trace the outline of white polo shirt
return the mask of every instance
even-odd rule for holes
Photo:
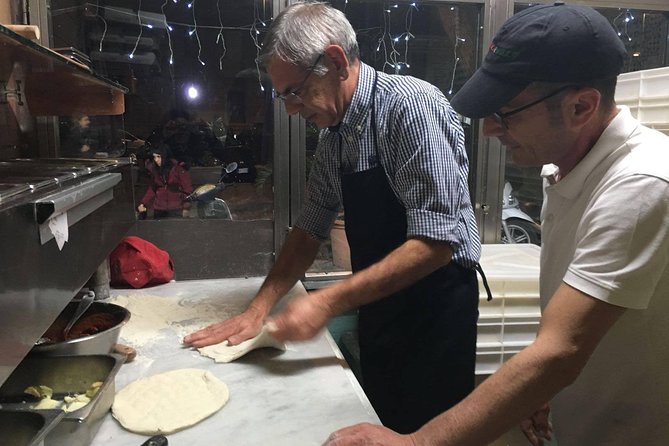
[[[545,187],[546,200],[542,212],[541,297],[543,309],[562,281],[590,296],[628,309],[604,338],[575,383],[562,391],[551,403],[556,436],[560,446],[629,445],[662,446],[669,444],[669,137],[641,125],[624,106],[585,158],[560,182]]]

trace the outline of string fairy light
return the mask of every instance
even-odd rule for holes
[[[377,53],[383,46],[384,54],[384,67],[389,66],[394,70],[395,74],[399,74],[402,68],[411,68],[408,62],[409,40],[416,38],[411,31],[414,10],[418,10],[417,2],[410,2],[405,15],[405,30],[400,34],[393,37],[390,31],[392,21],[391,18],[392,10],[400,8],[398,4],[394,4],[389,7],[383,7],[383,15],[384,19],[383,28],[377,44]],[[403,60],[399,60],[400,53],[396,46],[400,41],[404,41],[404,53]],[[388,45],[390,49],[388,52]]]
[[[395,42],[399,39],[391,37],[390,30],[390,20],[391,10],[383,8],[383,13],[384,21],[382,34],[379,40],[379,45],[376,47],[378,52],[383,45],[384,53],[384,63],[383,67],[388,66],[394,69],[396,73],[398,72],[397,57],[400,53],[395,49]],[[390,47],[390,54],[388,54],[388,48],[385,41],[388,40]]]
[[[169,0],[164,0],[161,6],[162,22],[166,29],[170,54],[169,59],[169,65],[174,65],[174,56],[172,34],[175,27],[185,28],[188,35],[196,37],[198,44],[197,60],[202,65],[207,65],[202,58],[202,42],[199,36],[199,31],[203,29],[213,29],[217,30],[216,44],[220,44],[222,48],[222,53],[219,59],[219,69],[222,70],[223,60],[227,53],[226,43],[223,31],[248,31],[256,48],[256,57],[258,56],[262,46],[258,39],[261,32],[258,28],[267,26],[260,13],[258,6],[254,4],[254,16],[253,21],[250,25],[238,26],[223,26],[220,0],[217,0],[218,25],[207,25],[199,24],[195,14],[196,0],[187,3],[182,2],[187,8],[192,10],[192,23],[185,23],[173,21],[168,21],[166,11]],[[91,3],[85,3],[85,5],[98,7],[102,11],[111,11],[116,15],[124,15],[136,17],[139,28],[139,32],[132,50],[128,55],[131,60],[135,57],[143,35],[143,27],[154,28],[150,22],[144,23],[142,19],[142,0],[138,0],[138,6],[136,11],[110,6],[101,6]],[[98,11],[98,15],[105,25],[105,29],[100,42],[100,51],[101,51],[108,27],[107,22]],[[262,84],[262,76],[257,57],[255,61],[261,91],[265,90]],[[173,4],[178,4],[180,0],[172,0]]]
[[[163,19],[166,32],[168,40],[168,45],[170,53],[169,64],[173,66],[174,60],[174,54],[171,39],[171,34],[172,28],[167,22],[165,11],[165,7],[169,0],[165,0],[161,7],[161,11],[163,15]],[[178,0],[173,0],[175,4]]]
[[[413,17],[413,11],[414,9],[418,10],[415,1],[408,6],[405,18],[405,32],[400,36],[402,37],[403,35],[405,44],[404,60],[404,64],[408,69],[410,66],[408,63],[408,54],[409,40],[416,37],[411,33],[411,29]]]
[[[141,13],[141,8],[142,0],[138,0],[138,2],[137,17],[139,25],[139,33],[133,49],[129,55],[129,59],[133,59],[141,38],[143,30],[143,29],[141,17],[140,11]]]
[[[100,5],[99,7],[99,0],[96,0],[96,17],[102,20],[104,27],[99,46],[99,52],[103,52],[103,43],[108,29],[108,25],[104,17],[99,14]]]
[[[193,31],[196,37],[198,44],[198,49],[197,58],[200,64],[204,66],[205,62],[201,58],[202,45],[197,28],[197,24],[195,10],[195,4],[196,0],[192,0],[187,6],[192,9],[192,13],[194,30]]]
[[[219,59],[219,70],[223,70],[222,63],[223,59],[227,51],[225,40],[224,36],[222,32],[223,30],[223,26],[220,7],[219,0],[217,0],[216,7],[217,5],[218,18],[220,27],[219,28],[216,40],[216,44],[221,43],[222,47],[222,53]]]
[[[625,39],[629,42],[633,41],[631,37],[628,33],[628,24],[636,19],[630,9],[622,10],[622,8],[620,14],[613,19],[613,24],[616,29],[618,36]],[[622,25],[622,30],[620,29]]]
[[[453,50],[454,52],[454,60],[450,86],[448,93],[449,95],[453,95],[453,91],[456,73],[457,68],[460,58],[458,55],[458,47],[461,42],[464,43],[465,39],[460,37],[459,32],[459,9],[456,7],[452,7],[451,10],[454,11],[455,17],[455,41]]]
[[[258,40],[260,32],[257,28],[256,24],[259,22],[264,26],[266,26],[264,21],[260,17],[257,4],[258,3],[254,2],[254,18],[253,22],[249,31],[251,38],[256,48],[256,54],[255,63],[259,86],[261,91],[265,91],[262,81],[261,72],[259,64],[259,55],[262,48]]]

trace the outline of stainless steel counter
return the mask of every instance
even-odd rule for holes
[[[37,159],[0,161],[0,312],[0,385],[4,382],[68,303],[87,281],[118,243],[135,221],[129,159]],[[53,237],[58,233],[62,246]]]
[[[160,330],[160,335],[150,342],[137,344],[137,338],[130,338],[131,326],[121,330],[121,342],[134,343],[138,351],[136,360],[124,365],[116,378],[117,391],[138,378],[180,368],[202,368],[210,371],[228,385],[231,399],[223,409],[195,426],[168,436],[169,444],[191,446],[209,444],[236,446],[272,445],[301,446],[320,445],[333,430],[361,422],[380,423],[378,418],[331,336],[325,331],[312,341],[301,343],[289,343],[287,352],[270,349],[256,350],[233,362],[218,364],[194,350],[182,347],[179,342],[182,335],[193,327],[201,325],[203,321],[215,320],[219,314],[223,317],[244,309],[262,283],[262,278],[230,279],[176,282],[142,290],[112,290],[112,301],[128,298],[128,302],[138,299],[163,298],[166,305],[178,303],[183,316],[175,315],[169,327]],[[98,446],[138,446],[148,438],[128,432],[109,414],[104,421],[92,444]],[[287,299],[306,292],[299,283],[291,291]],[[141,319],[133,314],[129,323],[139,324]],[[198,305],[204,310],[196,317]]]

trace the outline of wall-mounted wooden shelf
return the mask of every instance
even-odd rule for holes
[[[21,124],[21,115],[30,116],[63,116],[78,113],[90,115],[118,115],[124,113],[124,95],[128,90],[119,84],[94,73],[90,68],[23,37],[0,25],[0,105],[9,105]]]

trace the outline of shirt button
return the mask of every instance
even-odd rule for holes
[[[355,139],[351,136],[347,136],[347,138],[346,138],[348,142],[351,142]]]
[[[355,127],[357,128],[356,129],[358,133],[362,133],[362,127],[363,126],[359,125]]]

